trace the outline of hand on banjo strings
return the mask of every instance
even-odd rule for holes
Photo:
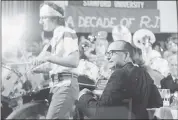
[[[46,61],[47,60],[43,59],[35,58],[37,59],[33,59],[31,62],[32,65],[34,66],[38,66],[46,62]]]

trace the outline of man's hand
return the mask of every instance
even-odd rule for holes
[[[32,62],[31,62],[33,66],[38,66],[48,61],[49,61],[49,56],[46,56],[38,58],[32,60]]]
[[[84,88],[84,89],[80,91],[78,99],[79,100],[81,96],[88,93],[92,93],[92,91],[91,91],[86,88]]]
[[[32,59],[31,64],[34,66],[38,66],[45,62],[45,61],[46,60],[37,58],[33,60]]]
[[[31,69],[31,73],[34,73],[32,74],[37,73],[48,73],[49,70],[45,68],[42,66],[38,66],[36,67]]]

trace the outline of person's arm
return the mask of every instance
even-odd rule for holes
[[[51,44],[46,44],[43,48],[39,55],[38,54],[37,58],[41,58],[45,56],[46,56],[46,54],[47,50],[50,45]],[[48,50],[48,52],[49,52],[49,51]]]
[[[62,66],[76,68],[78,66],[79,62],[79,54],[78,39],[76,35],[76,33],[70,32],[65,32],[63,38],[64,38],[63,43],[63,49],[62,49],[64,53],[62,53],[63,55],[61,58],[61,46],[57,46],[56,49],[57,54],[56,52],[56,54],[52,54],[48,57],[47,61],[52,63],[57,64]]]
[[[57,44],[56,47],[56,53],[54,54],[48,53],[50,52],[45,52],[44,54],[40,56],[40,58],[42,61],[46,61],[50,63],[57,64],[62,66],[76,68],[78,66],[79,62],[78,41],[78,39],[75,33],[67,32],[65,32],[63,38],[64,38],[63,42],[63,46],[61,46]],[[62,40],[56,40],[56,42],[60,41]],[[60,37],[59,37],[60,39],[62,38]]]
[[[76,68],[78,66],[79,62],[79,53],[80,52],[76,51],[74,52],[73,52],[67,56],[63,57],[60,57],[56,55],[50,55],[47,60],[49,62],[63,66],[67,67],[71,67]]]
[[[45,58],[47,62],[38,66],[32,70],[34,71],[32,72],[39,73],[45,73],[50,71],[51,69],[50,63],[52,63],[57,64],[62,66],[76,68],[78,66],[79,62],[79,55],[78,51],[76,51],[72,53],[67,56],[63,57],[58,57],[60,56],[51,54],[49,55]]]
[[[47,62],[45,63],[44,63],[40,65],[34,67],[30,70],[34,73],[50,73],[48,72],[52,70],[51,67],[51,63]]]

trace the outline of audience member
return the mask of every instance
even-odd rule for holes
[[[96,37],[96,43],[95,41],[96,49],[96,55],[105,55],[106,52],[108,47],[108,42],[107,37],[108,33],[105,31],[102,31],[98,32],[98,33]]]
[[[177,54],[175,54],[170,56],[167,58],[169,65],[169,69],[170,67],[171,74],[173,78],[173,80],[178,79],[178,58]]]
[[[101,96],[98,100],[95,99],[92,92],[86,89],[82,90],[80,93],[79,98],[79,102],[78,106],[81,110],[82,111],[87,113],[87,109],[91,108],[94,112],[93,114],[89,114],[89,118],[114,119],[128,118],[127,110],[125,108],[125,104],[122,100],[132,98],[132,111],[135,116],[137,119],[142,118],[148,118],[147,112],[146,109],[149,105],[150,103],[150,94],[151,94],[152,86],[154,86],[153,81],[144,69],[137,67],[132,64],[133,48],[128,42],[122,41],[115,41],[109,45],[108,52],[108,56],[110,68],[114,70]],[[157,103],[157,107],[163,104],[160,100],[158,105]],[[158,96],[161,99],[159,92],[157,90]],[[152,91],[154,94],[155,92],[156,91]]]
[[[112,36],[114,41],[119,40],[125,40],[127,42],[132,43],[132,37],[131,33],[128,28],[122,25],[118,25],[118,26],[113,27],[112,32]]]
[[[149,66],[145,65],[145,60],[143,59],[142,52],[139,48],[134,48],[134,54],[132,58],[134,63],[139,66],[144,68],[149,74],[154,81],[155,84],[160,87],[160,81],[165,77],[158,71],[153,69]]]
[[[85,80],[89,78],[91,82],[92,80],[95,84],[97,82],[98,74],[99,70],[97,66],[93,63],[90,60],[89,62],[89,58],[85,55],[85,52],[89,50],[91,48],[89,47],[91,43],[89,43],[91,42],[85,39],[82,39],[79,44],[80,56],[80,61],[78,67],[78,72],[80,76],[79,78],[81,78],[82,75],[83,77],[82,81],[79,80],[79,82],[85,82]]]
[[[159,52],[159,54],[160,52],[162,57],[163,55],[163,51],[164,53],[162,46],[161,48],[161,43],[156,41],[153,45],[152,48],[153,46],[153,50],[155,50]]]
[[[178,38],[177,33],[174,33],[173,35],[172,33],[166,42],[167,51],[164,52],[164,58],[166,59],[170,56],[176,54],[177,56],[178,46]]]
[[[154,50],[153,50],[152,46],[154,42],[155,44],[156,39],[154,33],[147,29],[141,29],[137,31],[136,31],[133,36],[133,45],[136,47],[141,49],[142,51],[142,56],[145,62],[145,65],[150,65],[151,58],[152,59],[157,57],[161,57],[161,55],[158,51]]]

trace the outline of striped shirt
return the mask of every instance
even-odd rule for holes
[[[53,33],[53,37],[50,41],[49,44],[46,45],[47,47],[50,43],[51,47],[51,53],[54,55],[56,55],[60,57],[65,57],[74,52],[79,50],[78,45],[78,38],[75,31],[67,27],[61,26],[60,26],[56,28]],[[74,68],[66,67],[59,65],[47,62],[47,66],[51,68],[50,75],[59,73],[64,72],[73,72],[77,69]]]

